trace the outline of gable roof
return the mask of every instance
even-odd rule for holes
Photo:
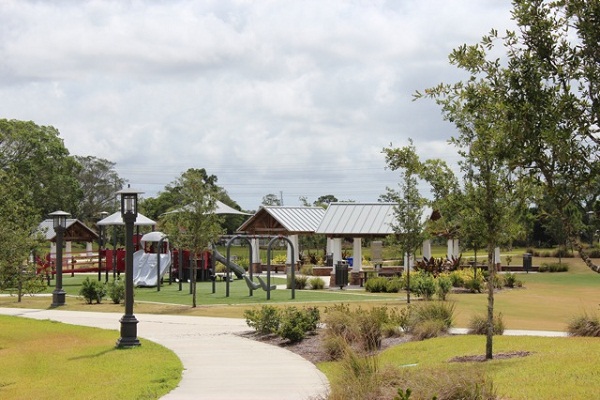
[[[97,226],[121,225],[125,225],[120,210],[114,213],[97,222]],[[137,213],[136,220],[134,224],[136,226],[141,225],[151,225],[153,226],[157,224],[156,222],[152,220],[140,213]]]
[[[64,241],[75,241],[90,242],[98,239],[98,234],[80,221],[76,219],[67,219],[66,224],[66,229],[64,235]],[[45,219],[38,227],[38,231],[43,232],[47,240],[56,241],[56,233],[53,227],[53,219]]]
[[[398,203],[359,203],[336,202],[330,203],[321,222],[314,233],[335,236],[386,236],[395,232],[392,226],[395,217],[394,208]]]
[[[292,234],[313,234],[321,221],[325,213],[324,209],[320,207],[288,206],[262,206],[258,211],[238,228],[237,232],[244,232],[250,234],[279,234],[283,235]]]

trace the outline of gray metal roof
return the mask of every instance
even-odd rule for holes
[[[367,236],[371,235],[384,236],[394,233],[392,226],[395,217],[394,208],[398,203],[348,203],[336,202],[329,205],[321,222],[314,233],[321,234],[344,236]]]
[[[264,233],[286,233],[290,234],[299,233],[314,233],[325,213],[324,209],[320,207],[288,206],[262,206],[255,215],[251,217],[239,227],[238,231],[243,232],[252,232],[257,234]]]

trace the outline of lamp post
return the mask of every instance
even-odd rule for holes
[[[64,233],[66,229],[67,219],[70,214],[63,211],[56,211],[48,215],[53,219],[53,227],[56,234],[56,275],[55,288],[52,294],[52,302],[51,307],[56,307],[64,305],[66,294],[62,286],[62,271],[63,253],[62,253]]]
[[[137,216],[137,204],[139,191],[128,188],[122,190],[116,193],[121,195],[121,212],[123,220],[125,224],[126,232],[125,240],[126,244],[125,275],[125,313],[120,320],[121,325],[120,332],[121,336],[116,343],[116,347],[121,348],[129,348],[141,345],[137,337],[137,325],[138,321],[133,314],[134,293],[133,276],[133,236],[134,226]]]

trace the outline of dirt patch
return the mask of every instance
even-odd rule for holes
[[[320,328],[316,333],[308,335],[305,339],[297,343],[290,343],[286,340],[281,338],[276,335],[261,335],[254,332],[250,332],[242,333],[241,336],[283,348],[301,356],[314,364],[331,360],[328,354],[325,352],[322,344],[324,335],[324,331]],[[410,341],[411,337],[407,335],[400,337],[382,338],[381,348],[377,352],[382,351],[390,347]]]
[[[493,355],[493,359],[509,359],[514,358],[525,357],[533,354],[533,352],[525,351],[517,351],[513,352],[499,353]],[[452,358],[447,362],[483,362],[487,361],[484,355],[473,355],[471,356],[461,356]]]

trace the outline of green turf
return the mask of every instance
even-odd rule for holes
[[[82,327],[48,321],[40,321],[16,317],[0,316],[0,386],[0,399],[48,399],[52,398],[87,399],[156,399],[174,389],[180,380],[183,367],[178,357],[171,351],[155,343],[140,338],[142,346],[126,350],[115,349],[115,342],[119,332],[92,328]]]

